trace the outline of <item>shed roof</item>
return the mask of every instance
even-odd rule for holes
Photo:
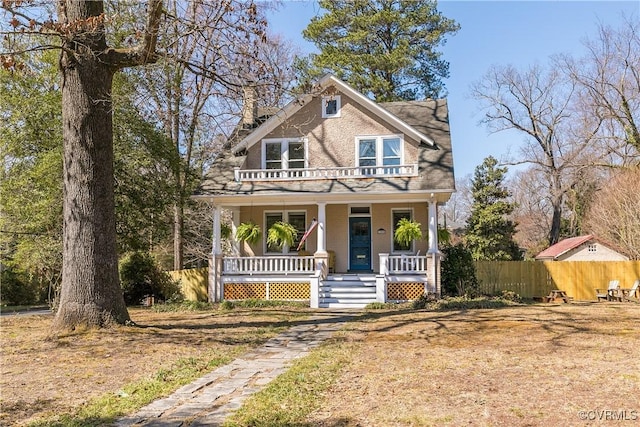
[[[594,239],[594,235],[585,235],[576,237],[564,239],[539,253],[535,258],[538,259],[555,259],[564,254]]]

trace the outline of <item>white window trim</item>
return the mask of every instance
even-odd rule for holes
[[[398,138],[400,141],[400,165],[404,165],[405,152],[404,147],[404,134],[391,134],[387,135],[364,135],[356,136],[355,141],[355,162],[354,166],[359,168],[360,158],[360,152],[359,145],[361,140],[376,139],[376,166],[378,167],[383,166],[384,151],[383,148],[383,140],[390,138]]]
[[[268,252],[267,237],[268,229],[266,228],[267,224],[267,214],[282,214],[282,221],[287,222],[289,221],[289,213],[298,214],[303,213],[305,217],[305,223],[307,222],[308,214],[307,209],[293,209],[291,210],[267,210],[263,211],[263,221],[264,227],[262,240],[263,246],[263,254],[268,255],[288,255],[297,253],[297,251],[293,250],[285,245],[283,248],[282,252]],[[302,230],[304,233],[307,230]]]
[[[290,142],[302,142],[304,147],[304,168],[309,168],[308,143],[308,138],[270,138],[262,140],[261,161],[261,168],[266,170],[266,146],[270,143],[281,143],[281,150],[282,170],[286,170],[289,169],[289,160],[288,151]]]
[[[415,216],[414,215],[414,210],[411,206],[411,208],[391,208],[391,216],[390,220],[391,224],[390,228],[391,232],[390,241],[391,239],[390,246],[392,254],[411,254],[411,255],[415,254],[415,241],[413,241],[409,250],[395,250],[394,246],[395,242],[394,237],[395,231],[394,216],[394,212],[398,211],[403,212],[410,212],[410,219],[414,220]]]
[[[322,118],[336,118],[341,116],[341,95],[333,95],[331,96],[323,96],[321,104],[322,106]],[[336,114],[327,114],[326,109],[327,102],[331,100],[336,100]]]

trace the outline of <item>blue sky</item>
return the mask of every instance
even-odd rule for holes
[[[580,56],[584,50],[581,42],[587,37],[595,37],[598,23],[616,26],[622,21],[623,12],[628,17],[640,18],[640,1],[466,1],[440,0],[437,7],[446,17],[456,20],[461,26],[461,31],[449,38],[441,50],[445,58],[450,64],[450,77],[446,80],[456,175],[458,179],[472,173],[485,157],[492,155],[500,160],[511,150],[515,155],[523,137],[515,132],[490,134],[480,122],[481,116],[477,103],[469,97],[469,88],[472,83],[480,79],[492,64],[513,65],[522,69],[535,63],[546,64],[551,54],[568,53]],[[305,41],[301,34],[312,17],[323,12],[315,2],[284,0],[278,11],[269,14],[268,18],[272,32],[280,34],[299,47],[305,53],[315,51],[315,46]]]

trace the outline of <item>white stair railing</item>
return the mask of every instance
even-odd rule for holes
[[[426,273],[427,258],[423,255],[400,255],[398,256],[394,255],[388,257],[388,263],[387,274],[409,274],[418,273],[422,274]]]

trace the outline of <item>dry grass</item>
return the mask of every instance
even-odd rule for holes
[[[52,316],[38,315],[34,316],[12,315],[2,316],[0,341],[1,349],[0,387],[1,395],[0,425],[20,425],[36,418],[62,412],[71,412],[89,400],[109,392],[116,392],[126,384],[154,376],[159,370],[168,368],[179,359],[205,357],[234,357],[249,347],[257,346],[289,325],[295,318],[306,314],[304,309],[240,309],[232,311],[182,312],[158,313],[152,310],[131,309],[130,314],[140,327],[117,327],[101,331],[79,331],[66,335],[53,337],[49,335]]]
[[[606,417],[624,416],[629,424],[640,423],[640,406],[638,398],[640,386],[640,304],[575,303],[574,304],[519,306],[499,309],[439,312],[388,313],[351,325],[343,339],[352,346],[352,359],[327,395],[320,409],[305,420],[309,425],[318,426],[552,426],[600,425],[612,421]],[[586,413],[587,421],[581,418],[580,411],[595,411]]]
[[[331,357],[332,348],[345,364],[334,376],[334,383],[321,399],[321,408],[290,425],[325,426],[494,426],[607,425],[605,412],[587,414],[596,421],[581,420],[578,411],[626,411],[625,416],[638,418],[623,425],[635,425],[640,418],[640,405],[637,398],[640,388],[640,304],[601,303],[574,303],[507,307],[498,309],[435,312],[381,311],[348,324],[330,344],[321,349],[324,358]],[[1,370],[2,410],[0,425],[13,425],[35,416],[73,408],[100,394],[119,390],[126,383],[150,376],[179,358],[215,351],[230,356],[261,342],[308,311],[300,309],[246,309],[229,312],[161,313],[133,309],[132,318],[145,327],[83,332],[47,339],[50,317],[37,316],[29,317],[11,316],[2,318],[2,366]]]

